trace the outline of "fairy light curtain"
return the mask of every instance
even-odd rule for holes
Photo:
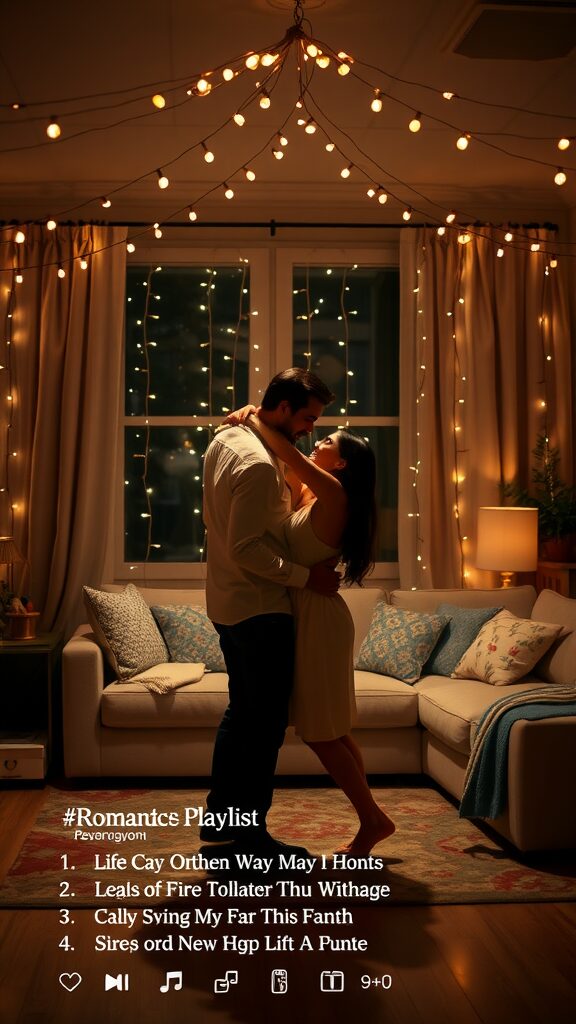
[[[564,479],[572,479],[571,358],[567,286],[560,267],[543,250],[552,248],[553,234],[543,230],[530,230],[531,246],[515,249],[513,236],[504,256],[496,241],[494,228],[475,228],[474,232],[440,235],[434,228],[401,233],[401,291],[399,553],[401,585],[408,588],[493,586],[492,576],[475,568],[476,512],[481,505],[502,505],[501,484],[517,479],[527,487],[530,481],[531,452],[540,431],[545,430],[551,444],[560,447]]]
[[[0,408],[0,512],[2,533],[13,534],[30,567],[29,578],[21,583],[42,615],[41,629],[72,628],[78,621],[82,583],[100,583],[112,489],[118,426],[119,390],[122,377],[123,328],[126,250],[126,229],[93,226],[61,227],[53,231],[41,226],[27,226],[22,238],[14,231],[4,237],[0,250],[0,315],[5,332],[0,337],[0,387],[3,393]]]

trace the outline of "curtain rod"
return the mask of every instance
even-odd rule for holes
[[[438,228],[438,223],[415,222],[407,223],[380,222],[376,223],[356,222],[328,222],[282,221],[271,219],[267,221],[226,222],[218,221],[190,222],[189,220],[164,224],[163,228],[201,228],[232,229],[236,228],[247,229],[268,229],[271,237],[275,237],[277,230],[282,228],[303,229],[353,229],[357,230],[380,229],[401,229]],[[87,225],[135,228],[151,228],[150,221],[63,221],[60,226],[83,226]],[[558,230],[558,225],[547,222],[543,223],[532,222],[523,224],[507,222],[506,227],[510,228]],[[459,224],[458,227],[495,227],[478,221],[473,223]],[[18,226],[20,222],[12,221],[0,221],[0,226]],[[37,225],[45,221],[35,221]]]

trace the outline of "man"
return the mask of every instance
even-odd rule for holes
[[[272,801],[276,762],[286,729],[294,663],[294,629],[287,587],[310,587],[324,594],[334,594],[340,581],[333,567],[321,563],[309,569],[286,560],[282,537],[282,523],[291,512],[290,495],[284,477],[282,465],[248,425],[220,430],[207,450],[204,463],[204,516],[208,541],[207,578],[207,611],[218,632],[229,678],[229,704],[217,733],[213,756],[211,790],[207,800],[208,811],[223,814],[233,807],[236,817],[223,828],[204,824],[199,835],[203,841],[242,841],[271,853],[297,850],[273,840],[266,829],[266,816]],[[334,397],[321,380],[308,371],[293,367],[278,374],[270,383],[262,400],[260,415],[264,422],[280,431],[292,441],[311,432],[315,422]],[[250,823],[235,826],[237,819]]]

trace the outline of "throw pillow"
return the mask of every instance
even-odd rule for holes
[[[225,672],[226,668],[219,642],[218,634],[202,606],[166,605],[168,606],[152,606],[151,610],[158,624],[170,654],[170,661],[192,663],[203,662],[207,671]]]
[[[508,685],[517,681],[532,669],[564,629],[561,625],[556,625],[518,618],[504,609],[482,627],[476,639],[461,658],[452,674],[452,678],[473,678],[498,686]]]
[[[436,609],[436,614],[449,616],[449,621],[436,646],[430,658],[424,667],[423,674],[430,674],[450,676],[461,658],[477,636],[482,626],[496,615],[503,608],[499,607],[483,608],[464,608],[446,603],[442,603]]]
[[[408,683],[414,683],[420,678],[422,667],[428,659],[448,621],[448,617],[443,615],[430,615],[402,609],[387,604],[382,600],[375,607],[369,631],[360,648],[355,667],[361,669],[391,676]]]
[[[150,609],[135,586],[130,583],[123,592],[117,593],[106,593],[84,585],[83,590],[89,620],[97,639],[101,645],[118,679],[125,680],[151,667],[168,661],[168,651]]]

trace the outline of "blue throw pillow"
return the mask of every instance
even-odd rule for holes
[[[450,676],[464,653],[474,641],[483,625],[501,611],[502,607],[478,608],[464,608],[446,603],[437,606],[436,613],[449,616],[449,622],[446,629],[439,640],[423,670],[423,674],[430,674]]]
[[[153,606],[151,610],[163,636],[170,655],[170,660],[174,662],[193,663],[203,662],[207,671],[225,672],[226,668],[217,633],[204,608],[200,606],[169,605],[167,606]]]
[[[361,645],[355,666],[356,668],[390,676],[408,683],[414,683],[420,678],[422,667],[429,657],[448,621],[448,616],[435,614],[431,615],[398,608],[383,601],[376,604],[368,634]]]

